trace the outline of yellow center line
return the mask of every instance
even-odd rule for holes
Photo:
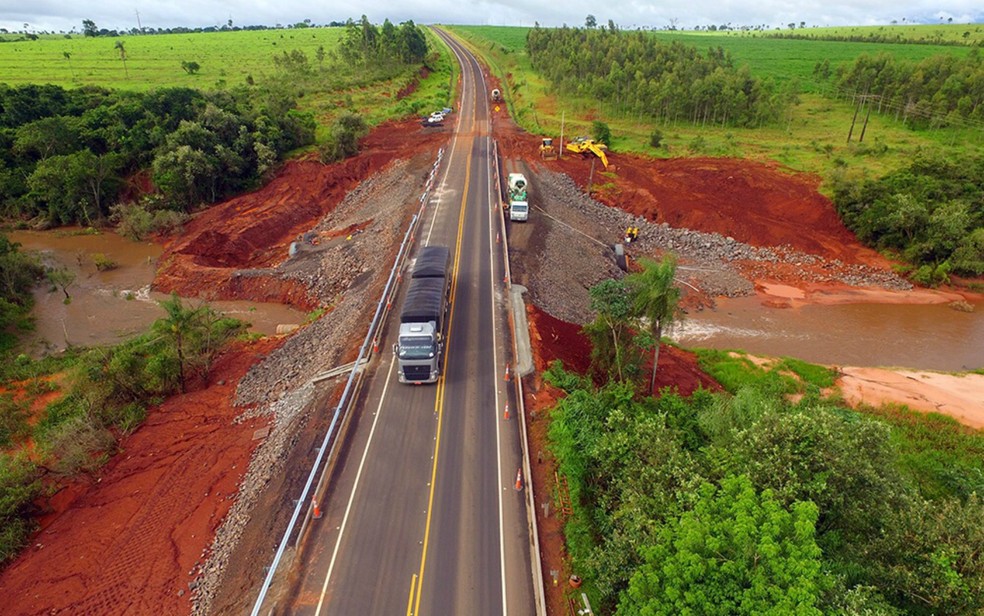
[[[456,294],[463,228],[465,217],[470,180],[470,170],[472,159],[472,147],[469,151],[466,161],[466,172],[459,215],[459,221],[455,246],[455,255],[453,269],[453,281],[449,303],[449,315],[442,370],[437,385],[437,391],[435,403],[435,411],[438,417],[426,520],[419,575],[415,574],[411,583],[410,598],[413,602],[412,611],[408,600],[407,616],[418,614],[421,598],[421,593],[426,563],[436,481],[443,416],[445,381],[453,322],[454,306]]]
[[[415,572],[412,577],[410,591],[410,595],[408,599],[407,610],[407,614],[409,615],[412,609],[415,589],[416,585],[417,578],[417,574]]]

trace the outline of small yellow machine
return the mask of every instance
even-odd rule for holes
[[[546,160],[555,160],[558,158],[558,154],[555,147],[554,147],[552,138],[543,137],[539,151],[541,159]]]

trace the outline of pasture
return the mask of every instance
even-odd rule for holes
[[[323,47],[326,52],[337,48],[344,28],[306,28],[302,29],[101,37],[41,38],[34,40],[0,43],[0,81],[13,86],[30,83],[48,83],[68,88],[90,85],[141,91],[159,87],[188,87],[211,90],[246,84],[249,75],[258,80],[276,73],[272,60],[274,55],[299,49],[315,67],[318,47]],[[182,68],[182,62],[196,62],[201,67],[196,74],[190,74]],[[122,60],[117,44],[122,42],[126,59]]]

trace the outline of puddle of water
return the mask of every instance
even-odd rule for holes
[[[67,287],[72,302],[64,304],[65,294],[59,289],[53,290],[46,282],[35,290],[35,330],[25,337],[25,347],[33,354],[62,349],[69,345],[84,346],[113,344],[144,330],[155,320],[165,315],[157,302],[169,298],[167,294],[151,292],[150,285],[162,247],[146,242],[132,242],[113,233],[105,232],[98,235],[71,234],[60,232],[15,231],[7,234],[10,240],[21,244],[22,249],[38,252],[46,265],[66,268],[75,274],[75,280]],[[306,314],[280,304],[239,301],[216,301],[208,303],[216,311],[251,323],[253,331],[268,335],[276,333],[277,324],[304,323]],[[102,272],[97,270],[92,256],[101,254],[119,265],[114,269]],[[198,299],[185,300],[191,306],[201,305]]]
[[[692,314],[672,328],[668,336],[684,346],[745,350],[753,354],[794,357],[821,364],[868,366],[890,366],[949,371],[971,370],[984,366],[984,305],[977,304],[973,313],[960,312],[942,305],[852,304],[829,306],[808,305],[799,308],[779,309],[763,306],[757,297],[719,299],[717,308]]]

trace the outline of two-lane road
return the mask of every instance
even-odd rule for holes
[[[523,494],[514,489],[516,470],[522,465],[517,419],[504,420],[502,411],[513,383],[503,380],[510,342],[507,336],[504,293],[496,235],[498,203],[491,177],[488,95],[479,65],[472,56],[442,34],[462,66],[460,109],[456,116],[455,134],[417,236],[418,244],[451,246],[455,273],[444,375],[436,385],[414,386],[398,384],[394,357],[388,353],[381,354],[356,413],[358,418],[332,476],[323,517],[313,524],[288,610],[295,614],[525,615],[534,613],[527,517]],[[385,349],[390,347],[397,331],[398,307],[391,315]]]

